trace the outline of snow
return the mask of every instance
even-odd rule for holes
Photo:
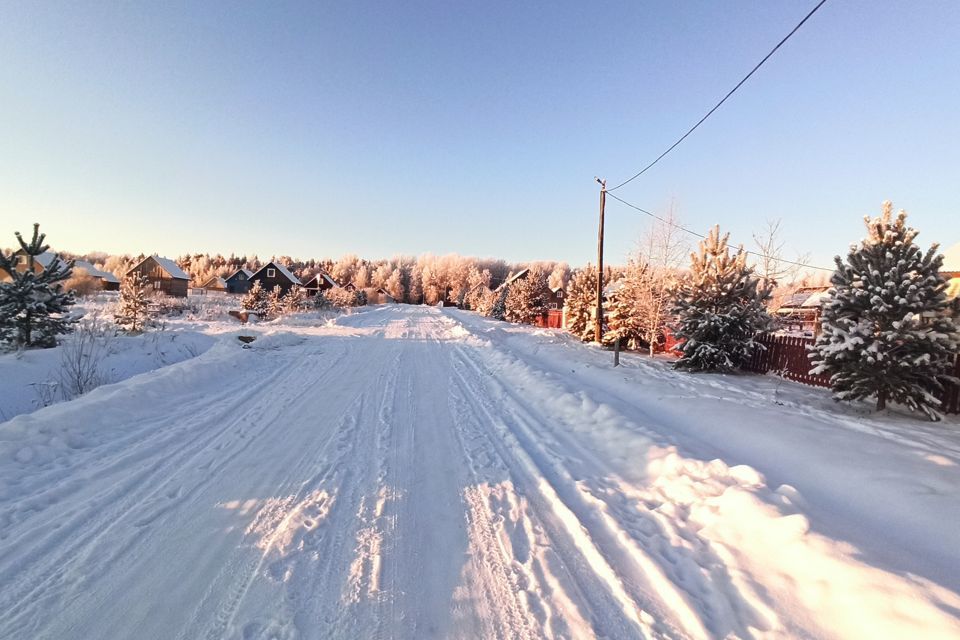
[[[960,554],[955,547],[960,511],[960,424],[954,416],[938,426],[894,413],[876,415],[830,401],[827,392],[764,376],[687,374],[673,371],[665,360],[622,353],[620,368],[610,367],[611,353],[578,343],[562,332],[495,322],[452,309],[383,305],[333,319],[305,314],[241,329],[228,323],[185,321],[175,331],[205,331],[212,347],[192,358],[0,423],[0,637],[99,638],[553,637],[782,638],[794,637],[949,638],[960,635]],[[235,337],[256,336],[247,350]]]

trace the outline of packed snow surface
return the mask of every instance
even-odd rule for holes
[[[0,638],[729,638],[960,638],[960,427],[955,419],[935,426],[898,415],[876,417],[829,402],[825,392],[762,376],[693,375],[673,372],[665,362],[628,354],[614,370],[608,352],[576,343],[560,332],[497,323],[452,310],[391,305],[325,322],[289,321],[245,329],[259,338],[246,348],[229,332],[199,356],[0,423]]]

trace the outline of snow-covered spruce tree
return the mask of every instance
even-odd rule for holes
[[[836,256],[837,269],[831,279],[832,289],[823,311],[823,332],[812,349],[813,372],[830,374],[832,392],[837,400],[855,400],[876,396],[878,411],[890,400],[926,414],[932,420],[938,420],[940,401],[933,395],[942,388],[960,343],[957,324],[947,314],[958,309],[958,302],[949,303],[945,297],[946,282],[939,272],[943,260],[935,243],[925,254],[914,242],[917,232],[906,225],[906,213],[902,210],[894,217],[891,202],[884,202],[880,218],[865,217],[868,237],[850,249],[845,263]]]
[[[148,278],[137,273],[126,275],[122,281],[120,291],[119,307],[115,317],[115,322],[129,332],[134,333],[142,332],[146,327],[149,316],[149,305],[148,296],[150,289],[150,282]]]
[[[0,283],[0,341],[21,347],[51,347],[56,345],[56,336],[70,332],[75,321],[66,315],[69,306],[76,302],[72,291],[63,292],[63,283],[72,276],[73,261],[65,262],[55,255],[44,269],[37,272],[36,257],[46,252],[50,247],[44,243],[45,235],[39,232],[39,224],[35,224],[32,239],[27,243],[18,231],[15,235],[27,262],[24,271],[17,271],[16,265],[19,257],[14,253],[6,255],[0,250],[0,267],[10,275],[11,281]]]
[[[643,309],[646,300],[647,290],[646,282],[647,266],[631,259],[626,268],[623,277],[615,284],[616,288],[609,296],[604,308],[605,320],[608,326],[603,336],[603,344],[612,345],[619,339],[622,348],[631,349],[638,349],[645,344],[647,333],[644,322],[646,318]]]
[[[566,294],[565,306],[567,330],[578,338],[586,342],[593,340],[594,336],[596,305],[596,281],[597,273],[596,268],[588,264],[586,267],[575,272],[570,279]]]
[[[313,299],[313,307],[319,310],[324,310],[329,309],[333,306],[331,302],[327,297],[324,292],[321,291],[316,294]]]
[[[248,291],[241,300],[241,307],[248,311],[256,313],[259,317],[264,318],[268,316],[269,309],[268,304],[267,293],[262,287],[260,281],[255,281]]]
[[[292,313],[302,311],[307,305],[307,295],[304,289],[299,286],[293,286],[282,298],[283,309],[285,313]]]
[[[681,342],[676,348],[681,354],[675,364],[675,368],[702,371],[728,371],[741,367],[756,348],[763,348],[755,339],[756,334],[771,327],[771,320],[766,311],[766,302],[770,295],[770,287],[762,286],[746,262],[747,255],[741,246],[732,257],[728,247],[728,233],[721,236],[717,225],[699,245],[699,253],[692,253],[690,273],[680,281],[674,291],[673,311],[675,315],[674,334]]]
[[[546,312],[546,295],[549,291],[547,283],[549,274],[539,267],[535,266],[530,268],[526,277],[515,281],[511,286],[505,301],[505,319],[512,322],[532,324]]]
[[[489,317],[496,320],[505,320],[507,311],[506,302],[511,286],[512,285],[504,285],[502,289],[498,292],[496,292],[496,298],[490,310]]]

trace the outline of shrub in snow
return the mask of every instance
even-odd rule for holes
[[[680,357],[675,364],[675,368],[704,371],[728,371],[741,367],[756,349],[765,348],[755,340],[756,334],[771,327],[771,320],[766,311],[766,302],[770,296],[770,287],[762,286],[746,262],[747,255],[741,246],[732,257],[728,250],[728,233],[721,236],[717,225],[699,245],[699,253],[692,253],[690,273],[680,281],[674,291],[673,311],[675,316],[674,334],[681,342],[675,347],[680,353]]]
[[[135,333],[142,332],[146,327],[150,316],[148,295],[150,290],[150,282],[148,278],[137,273],[128,275],[122,280],[120,292],[119,308],[115,316],[116,323],[130,332]]]
[[[333,305],[324,292],[318,292],[313,299],[313,307],[319,310],[323,310],[330,309]]]
[[[868,237],[850,248],[845,264],[837,255],[837,268],[831,279],[832,289],[823,310],[823,332],[812,349],[814,372],[830,374],[833,394],[837,400],[855,400],[876,396],[879,411],[891,400],[924,413],[933,420],[939,419],[939,401],[933,394],[942,389],[960,343],[957,326],[948,315],[958,304],[948,302],[945,293],[947,284],[939,273],[943,260],[935,243],[925,254],[914,242],[917,232],[905,224],[906,214],[902,209],[894,218],[891,202],[884,202],[880,218],[865,217]]]
[[[366,295],[360,290],[353,291],[340,287],[336,287],[326,291],[324,295],[329,302],[335,307],[344,308],[366,305]]]
[[[256,313],[259,317],[266,318],[269,314],[268,294],[262,287],[260,281],[255,281],[248,291],[241,300],[241,307],[245,310]]]
[[[8,273],[12,280],[0,283],[0,341],[19,347],[55,347],[57,336],[71,331],[74,320],[65,315],[69,307],[76,302],[72,291],[64,291],[64,282],[72,276],[73,261],[63,262],[55,255],[40,272],[35,271],[36,258],[48,250],[49,246],[44,244],[45,234],[39,233],[39,225],[35,224],[31,242],[26,242],[18,231],[15,235],[27,262],[26,269],[21,272],[16,269],[17,257],[12,252],[9,256],[0,251],[0,268]]]
[[[566,326],[569,332],[585,342],[593,340],[595,328],[596,298],[596,286],[597,270],[589,264],[586,268],[576,271],[571,278],[566,293]]]
[[[270,318],[274,318],[278,317],[284,313],[284,307],[282,290],[279,285],[275,285],[271,291],[266,295],[266,315]]]
[[[283,311],[286,313],[298,312],[304,310],[307,306],[307,295],[304,289],[299,286],[293,286],[282,299]]]

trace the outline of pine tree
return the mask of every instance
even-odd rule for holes
[[[743,365],[755,349],[764,347],[755,341],[756,334],[770,327],[771,320],[765,309],[765,303],[770,295],[770,289],[761,285],[746,262],[747,255],[741,246],[732,257],[728,248],[728,233],[721,236],[717,225],[701,243],[698,254],[691,254],[691,273],[680,282],[675,290],[673,310],[677,318],[673,333],[682,342],[676,347],[682,354],[675,364],[676,368],[706,371],[730,371]]]
[[[902,210],[894,217],[891,202],[884,202],[880,218],[864,217],[869,236],[850,249],[845,263],[836,256],[837,269],[831,279],[832,288],[823,310],[823,332],[812,349],[813,372],[830,374],[833,396],[838,400],[855,400],[876,396],[879,411],[891,400],[925,413],[931,420],[938,420],[940,402],[933,393],[942,390],[960,342],[958,328],[948,313],[958,311],[958,303],[946,301],[946,281],[939,273],[943,260],[935,243],[925,254],[914,242],[917,232],[906,225],[907,214]]]
[[[268,307],[267,292],[263,289],[259,280],[256,280],[241,301],[241,307],[247,311],[255,313],[262,318],[267,318],[269,309]]]
[[[56,346],[56,336],[70,332],[75,321],[66,316],[67,308],[75,303],[73,291],[63,292],[63,283],[72,276],[73,261],[64,262],[56,255],[41,272],[36,272],[36,257],[46,252],[50,247],[44,243],[45,235],[39,232],[39,224],[35,224],[31,242],[26,242],[18,231],[15,235],[28,264],[23,272],[16,270],[17,255],[13,254],[7,256],[0,250],[0,268],[10,275],[11,281],[0,283],[0,341],[24,347],[38,346],[43,347]]]
[[[504,285],[497,295],[496,299],[491,308],[489,316],[493,319],[498,320],[505,320],[507,311],[506,302],[508,296],[512,285]]]
[[[145,329],[149,316],[149,306],[148,298],[150,283],[149,278],[136,273],[127,276],[122,280],[120,292],[120,305],[115,318],[116,323],[131,333],[139,333]]]
[[[646,283],[647,266],[631,259],[626,268],[624,276],[611,287],[617,287],[610,294],[604,306],[606,320],[608,327],[603,336],[603,344],[612,345],[619,339],[622,348],[637,349],[644,345],[647,334],[643,309],[648,293]]]
[[[566,293],[565,309],[567,330],[578,338],[586,342],[592,341],[594,337],[596,304],[596,285],[597,269],[589,264],[586,268],[576,271],[571,278]]]

